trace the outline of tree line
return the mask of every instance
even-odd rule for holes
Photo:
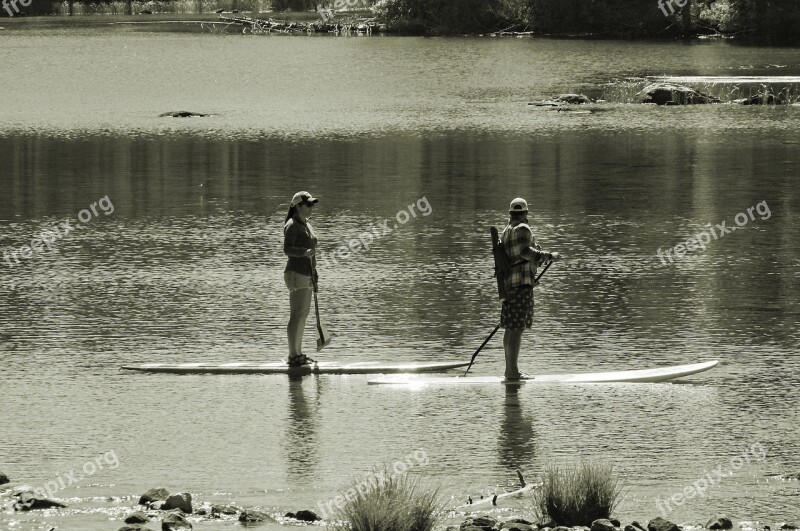
[[[800,44],[800,0],[363,0],[363,4],[372,4],[374,10],[394,30],[411,33],[440,34],[486,33],[505,29],[540,34],[634,38],[668,38],[701,34],[716,34],[750,38],[772,44]],[[243,11],[273,9],[277,11],[306,11],[335,5],[335,0],[65,0],[59,1],[27,0],[28,6],[19,8],[28,15],[73,14],[75,5],[82,5],[81,13],[96,12],[85,8],[112,7],[114,13],[125,14],[137,13],[146,9],[154,11],[173,8],[175,12],[212,12],[215,8],[236,9]],[[0,16],[10,16],[6,10],[0,10]],[[25,0],[16,0],[18,7]]]

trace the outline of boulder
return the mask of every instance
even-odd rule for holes
[[[615,531],[615,526],[610,520],[606,519],[597,519],[592,522],[590,529],[590,531]]]
[[[659,105],[678,105],[699,104],[720,103],[719,99],[705,94],[689,87],[667,83],[652,83],[646,87],[636,95],[637,99],[642,103],[653,103]]]
[[[647,523],[647,531],[681,531],[678,525],[674,523],[664,519],[659,516]]]
[[[308,510],[301,510],[294,513],[290,512],[285,515],[288,518],[292,518],[300,521],[311,522],[320,521],[321,519],[317,514],[312,511]]]
[[[266,513],[260,511],[248,509],[241,512],[239,518],[239,522],[248,523],[253,523],[264,522],[275,523],[277,522],[273,517]]]
[[[170,494],[166,489],[162,488],[154,488],[149,490],[141,496],[138,503],[141,505],[149,505],[155,501],[163,501],[167,499]]]
[[[149,518],[144,512],[138,511],[131,514],[125,518],[124,522],[128,524],[143,524],[149,522]]]
[[[7,475],[3,473],[0,472],[0,485],[2,485],[10,483],[10,481]]]
[[[192,501],[191,494],[187,493],[178,493],[167,497],[160,509],[165,510],[179,509],[186,514],[192,514]]]
[[[707,521],[705,526],[707,529],[720,530],[727,530],[733,528],[733,523],[728,517],[724,516],[718,516]]]
[[[614,527],[619,528],[621,527],[621,523],[618,519],[612,518],[609,519],[609,520],[612,524]]]
[[[179,512],[173,512],[168,514],[163,518],[161,527],[163,531],[184,531],[192,529],[192,524],[187,521]]]

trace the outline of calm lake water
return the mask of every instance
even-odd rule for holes
[[[800,484],[778,477],[800,472],[798,361],[800,107],[655,107],[624,104],[609,96],[656,75],[800,76],[799,49],[750,48],[716,43],[679,44],[525,39],[320,38],[161,33],[111,27],[105,29],[11,30],[0,33],[0,190],[0,252],[15,252],[55,224],[63,236],[25,259],[0,261],[0,468],[18,485],[65,481],[54,495],[70,509],[36,514],[0,514],[0,528],[114,530],[148,487],[191,492],[196,500],[254,506],[276,514],[325,504],[351,479],[405,459],[412,472],[441,483],[450,507],[516,485],[516,468],[534,482],[548,464],[572,464],[584,459],[611,461],[628,488],[617,516],[644,521],[660,515],[665,500],[702,478],[714,477],[711,488],[667,512],[676,523],[703,523],[718,512],[771,525],[800,517]],[[288,299],[283,283],[282,224],[291,194],[303,188],[321,198],[312,218],[321,238],[320,304],[334,341],[319,359],[398,361],[467,360],[497,322],[499,310],[491,270],[488,227],[503,224],[509,199],[523,195],[532,205],[531,223],[542,246],[564,254],[537,289],[535,329],[524,337],[521,368],[536,373],[619,370],[721,359],[721,367],[678,384],[428,388],[417,390],[368,385],[366,376],[320,376],[291,381],[282,376],[176,376],[120,373],[122,364],[156,361],[275,361],[284,357]],[[526,102],[565,91],[611,99],[590,115],[528,108]],[[737,229],[665,265],[657,255],[722,222]],[[346,259],[332,260],[335,249],[386,221],[398,227]],[[483,376],[502,373],[502,346],[498,336],[481,353],[473,371]],[[159,119],[159,113],[181,109],[214,114],[204,119]],[[490,512],[502,516],[518,515],[525,503],[516,500]],[[231,522],[196,522],[196,528],[228,528]],[[426,207],[403,223],[412,203]],[[314,344],[309,322],[307,350]]]

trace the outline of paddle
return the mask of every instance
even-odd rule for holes
[[[320,317],[318,299],[317,294],[318,286],[317,282],[318,278],[313,258],[310,258],[312,266],[312,278],[317,330],[317,351],[330,344],[331,340],[331,335],[321,322]]]
[[[498,324],[486,339],[475,352],[472,356],[470,363],[463,376],[466,376],[468,372],[473,364],[476,358],[479,353],[490,340],[500,327],[500,324]],[[535,285],[539,280],[544,274],[553,262],[549,261],[541,273],[537,276],[535,280]]]

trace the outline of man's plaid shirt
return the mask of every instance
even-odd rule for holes
[[[506,291],[524,285],[534,286],[537,267],[550,258],[550,253],[546,253],[535,247],[535,239],[529,226],[520,220],[512,220],[500,235],[500,239],[511,266],[511,274],[506,278],[505,285]]]

